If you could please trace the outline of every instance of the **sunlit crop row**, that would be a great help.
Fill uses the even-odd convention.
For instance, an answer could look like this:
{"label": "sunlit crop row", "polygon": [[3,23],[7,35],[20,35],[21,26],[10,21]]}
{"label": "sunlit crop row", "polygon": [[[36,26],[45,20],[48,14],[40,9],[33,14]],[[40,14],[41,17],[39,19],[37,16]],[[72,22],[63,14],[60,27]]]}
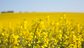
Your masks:
{"label": "sunlit crop row", "polygon": [[50,21],[49,17],[44,19],[39,19],[31,23],[31,27],[29,28],[27,27],[30,27],[26,25],[29,23],[25,23],[25,20],[24,23],[23,23],[18,27],[13,28],[15,29],[1,27],[0,30],[0,48],[83,48],[84,46],[84,26],[79,24],[73,24],[73,22],[69,21],[64,17],[63,17],[58,21]]}

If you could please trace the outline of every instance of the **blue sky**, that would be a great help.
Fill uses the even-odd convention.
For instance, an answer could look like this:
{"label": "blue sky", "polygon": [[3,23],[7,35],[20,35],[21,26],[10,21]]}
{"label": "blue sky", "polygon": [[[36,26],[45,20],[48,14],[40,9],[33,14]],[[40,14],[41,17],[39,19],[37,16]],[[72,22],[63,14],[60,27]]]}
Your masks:
{"label": "blue sky", "polygon": [[12,10],[18,12],[18,11],[22,11],[35,12],[84,12],[84,0],[0,0],[0,11],[5,11]]}

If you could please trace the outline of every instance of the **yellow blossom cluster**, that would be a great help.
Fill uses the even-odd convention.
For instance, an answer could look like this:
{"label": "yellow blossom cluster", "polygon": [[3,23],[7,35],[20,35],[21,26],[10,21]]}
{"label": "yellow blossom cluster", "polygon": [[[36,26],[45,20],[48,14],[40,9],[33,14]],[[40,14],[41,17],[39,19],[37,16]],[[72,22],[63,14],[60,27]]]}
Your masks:
{"label": "yellow blossom cluster", "polygon": [[22,23],[19,27],[15,27],[14,29],[1,27],[0,30],[0,48],[84,48],[84,26],[79,24],[73,24],[73,22],[69,21],[64,17],[61,17],[59,21],[50,21],[49,16],[47,18],[43,19],[39,19],[37,20],[33,23],[32,24],[30,28],[28,28],[29,26],[27,25],[27,21],[26,23]]}

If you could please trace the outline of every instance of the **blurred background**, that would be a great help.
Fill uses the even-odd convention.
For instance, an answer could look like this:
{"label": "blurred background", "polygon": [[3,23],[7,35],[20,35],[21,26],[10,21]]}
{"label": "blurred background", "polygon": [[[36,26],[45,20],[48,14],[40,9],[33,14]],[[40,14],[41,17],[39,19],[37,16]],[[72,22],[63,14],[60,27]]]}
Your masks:
{"label": "blurred background", "polygon": [[[84,19],[84,5],[83,7],[84,3],[84,0],[0,0],[0,13],[1,11],[0,18],[0,22],[1,26],[5,24],[6,24],[7,27],[7,25],[10,26],[7,24],[12,24],[12,26],[16,24],[17,22],[19,24],[21,22],[25,19],[27,20],[29,24],[33,21],[31,20],[35,20],[37,18],[42,18],[46,16],[50,16],[50,19],[53,20],[57,20],[57,19],[61,17],[59,16],[64,16],[65,13],[67,17],[67,19],[73,19],[75,22],[82,23],[84,22],[83,17]],[[17,13],[18,12],[20,13]],[[11,14],[8,14],[9,13]]]}
{"label": "blurred background", "polygon": [[12,10],[16,12],[20,12],[20,11],[24,12],[28,11],[26,12],[84,12],[84,0],[0,0],[0,11],[11,11]]}

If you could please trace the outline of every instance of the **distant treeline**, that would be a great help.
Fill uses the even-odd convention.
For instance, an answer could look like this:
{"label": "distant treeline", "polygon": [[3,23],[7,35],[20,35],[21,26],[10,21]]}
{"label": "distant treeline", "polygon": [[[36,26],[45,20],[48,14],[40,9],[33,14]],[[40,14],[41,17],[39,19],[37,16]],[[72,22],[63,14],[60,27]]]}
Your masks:
{"label": "distant treeline", "polygon": [[14,11],[3,11],[0,13],[14,13]]}

